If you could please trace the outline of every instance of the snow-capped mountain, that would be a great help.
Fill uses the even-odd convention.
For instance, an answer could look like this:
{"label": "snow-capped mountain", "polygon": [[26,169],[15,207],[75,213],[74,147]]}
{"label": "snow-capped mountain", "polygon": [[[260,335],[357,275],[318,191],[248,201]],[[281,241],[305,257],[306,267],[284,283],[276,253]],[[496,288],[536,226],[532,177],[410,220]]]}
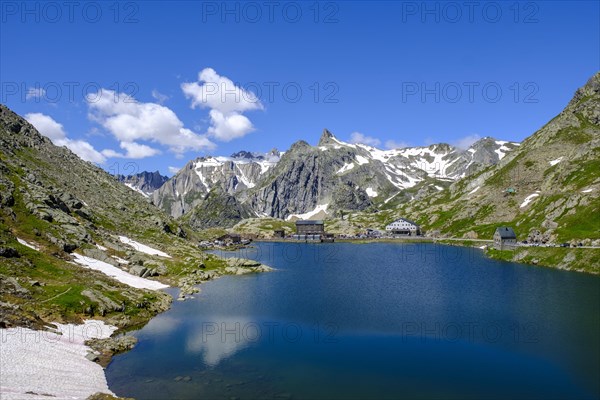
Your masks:
{"label": "snow-capped mountain", "polygon": [[360,210],[372,207],[380,207],[390,202],[402,202],[420,197],[432,191],[438,191],[460,178],[496,163],[507,153],[519,145],[489,138],[481,139],[465,151],[447,144],[435,144],[430,146],[384,150],[361,144],[352,144],[341,141],[325,129],[317,146],[311,146],[302,141],[294,144],[273,169],[273,173],[263,178],[247,195],[245,202],[258,214],[281,218],[293,217],[314,218],[332,215],[341,210]]}
{"label": "snow-capped mountain", "polygon": [[274,149],[267,153],[261,154],[241,151],[228,157],[217,156],[201,157],[189,162],[174,176],[158,190],[153,194],[154,203],[168,211],[173,217],[178,217],[191,210],[204,199],[207,194],[215,188],[229,195],[239,194],[254,187],[263,176],[274,166],[278,163],[281,153]]}
{"label": "snow-capped mountain", "polygon": [[[375,206],[379,207],[391,202],[401,202],[420,197],[433,191],[440,191],[456,180],[500,161],[506,154],[518,147],[517,143],[496,140],[492,138],[483,138],[465,150],[446,144],[435,144],[430,146],[383,150],[362,144],[354,144],[341,141],[325,129],[317,146],[311,146],[303,141],[296,142],[287,152],[281,153],[275,150],[265,154],[259,154],[242,151],[227,157],[204,157],[191,161],[153,195],[154,202],[175,217],[179,217],[206,203],[209,193],[218,193],[220,201],[237,206],[239,213],[282,218],[300,217],[307,218],[323,217],[341,210],[360,210]],[[232,202],[228,197],[234,197],[236,201]],[[214,194],[210,203],[215,203]]]}

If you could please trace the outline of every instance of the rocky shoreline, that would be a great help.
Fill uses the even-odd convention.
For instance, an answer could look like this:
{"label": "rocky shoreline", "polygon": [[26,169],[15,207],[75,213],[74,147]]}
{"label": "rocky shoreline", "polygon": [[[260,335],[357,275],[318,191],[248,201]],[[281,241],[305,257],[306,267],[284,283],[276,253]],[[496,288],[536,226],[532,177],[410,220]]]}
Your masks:
{"label": "rocky shoreline", "polygon": [[[193,299],[193,294],[200,292],[200,290],[197,286],[208,281],[213,280],[226,275],[241,275],[274,271],[275,269],[256,261],[240,258],[225,258],[226,266],[221,269],[205,270],[206,267],[204,263],[200,263],[197,269],[188,275],[179,279],[178,284],[179,290],[178,301],[184,301],[188,299]],[[137,339],[133,336],[124,335],[122,336],[113,336],[101,339],[93,339],[89,340],[84,343],[92,349],[86,356],[88,360],[99,364],[105,369],[115,355],[126,352],[134,348],[137,343]],[[89,400],[110,399],[117,398],[103,393],[96,393],[88,398]],[[167,311],[170,307],[170,301],[169,306],[160,312]]]}
{"label": "rocky shoreline", "polygon": [[[105,316],[101,314],[95,316],[97,324],[105,324],[113,333],[103,337],[85,338],[84,334],[81,345],[86,346],[78,362],[90,366],[96,364],[104,370],[108,365],[114,355],[129,351],[135,347],[137,340],[134,336],[123,334],[128,331],[141,328],[155,316],[170,309],[173,299],[173,295],[162,291],[153,291],[153,299],[148,304],[138,305],[153,312],[147,318],[134,320],[124,314],[109,313]],[[171,277],[166,276],[171,282],[176,283],[179,288],[179,295],[176,300],[182,301],[193,298],[193,294],[199,292],[198,285],[225,275],[240,275],[273,271],[274,269],[255,261],[239,258],[225,258],[221,260],[220,267],[208,266],[202,261],[195,268],[182,271],[185,275],[176,281]],[[92,393],[88,399],[116,399],[112,393],[103,392]],[[48,329],[47,324],[40,320],[36,332],[43,336]],[[81,390],[85,390],[85,382],[80,382]],[[60,353],[55,361],[61,362],[62,353]],[[79,325],[72,325],[74,329],[81,329]],[[14,327],[13,329],[28,329],[26,328]],[[69,342],[70,338],[65,338],[65,342]],[[87,324],[95,322],[88,320]],[[8,347],[2,350],[10,351]],[[9,385],[11,382],[2,382]],[[86,317],[85,312],[81,317]]]}
{"label": "rocky shoreline", "polygon": [[193,294],[197,293],[201,290],[196,286],[224,275],[241,275],[253,273],[270,272],[274,270],[273,268],[256,261],[240,258],[225,258],[226,266],[220,270],[210,270],[206,271],[204,263],[200,263],[198,269],[185,277],[179,279],[178,284],[180,291],[177,301],[184,301],[189,298],[193,298]]}

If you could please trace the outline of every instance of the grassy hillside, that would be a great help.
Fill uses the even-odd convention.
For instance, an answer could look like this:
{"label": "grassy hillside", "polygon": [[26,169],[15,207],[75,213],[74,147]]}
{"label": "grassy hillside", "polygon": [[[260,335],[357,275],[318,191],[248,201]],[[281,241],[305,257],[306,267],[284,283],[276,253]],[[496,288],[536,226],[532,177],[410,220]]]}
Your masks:
{"label": "grassy hillside", "polygon": [[592,241],[600,239],[600,89],[600,74],[596,74],[586,85],[577,91],[573,99],[559,115],[523,142],[519,149],[506,156],[499,164],[451,185],[449,190],[398,207],[395,214],[414,218],[428,230],[438,230],[458,237],[474,231],[479,237],[490,237],[497,226],[503,224],[513,226],[520,239],[526,239],[532,231],[538,231],[554,242],[571,241]]}
{"label": "grassy hillside", "polygon": [[[73,252],[109,263],[126,270],[140,265],[153,272],[147,279],[155,279],[171,285],[179,285],[181,278],[195,273],[202,264],[204,270],[225,268],[225,264],[215,257],[203,254],[198,248],[194,232],[185,225],[181,226],[147,201],[142,195],[128,188],[103,170],[82,160],[65,148],[58,148],[36,131],[34,127],[5,107],[0,105],[0,305],[2,326],[21,325],[39,327],[51,321],[77,321],[86,316],[104,317],[117,326],[131,326],[142,323],[169,306],[171,297],[164,293],[137,289],[124,285],[101,273],[86,269],[73,262]],[[171,258],[147,255],[121,242],[118,236],[124,236],[167,253]],[[19,243],[18,238],[35,246],[37,251]]]}

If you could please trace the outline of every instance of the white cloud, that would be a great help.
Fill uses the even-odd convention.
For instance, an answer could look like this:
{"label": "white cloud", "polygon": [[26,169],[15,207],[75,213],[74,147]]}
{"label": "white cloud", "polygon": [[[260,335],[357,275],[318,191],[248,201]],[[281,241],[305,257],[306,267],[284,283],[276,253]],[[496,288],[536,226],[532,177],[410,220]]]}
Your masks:
{"label": "white cloud", "polygon": [[28,100],[33,98],[34,99],[38,99],[44,97],[46,93],[45,89],[41,88],[37,88],[31,87],[27,89],[26,98]]}
{"label": "white cloud", "polygon": [[241,112],[263,108],[262,104],[253,93],[235,85],[229,78],[219,75],[211,68],[205,68],[198,74],[198,82],[183,83],[181,87],[186,97],[192,99],[192,108],[197,107],[215,109],[223,113],[237,112]]}
{"label": "white cloud", "polygon": [[49,116],[41,113],[30,113],[25,115],[25,119],[30,123],[43,135],[51,139],[54,144],[58,145],[57,142],[66,140],[66,134],[64,130],[63,125],[59,123]]}
{"label": "white cloud", "polygon": [[47,137],[57,146],[65,146],[84,160],[98,163],[102,163],[106,161],[105,156],[96,150],[94,148],[90,143],[80,140],[72,140],[68,138],[62,124],[59,123],[49,116],[41,113],[30,113],[25,115],[25,119],[29,122],[43,135]]}
{"label": "white cloud", "polygon": [[388,149],[397,149],[409,147],[411,146],[406,142],[402,141],[399,142],[394,140],[387,140],[385,143],[385,148]]}
{"label": "white cloud", "polygon": [[139,159],[153,156],[161,153],[160,150],[151,147],[143,144],[139,144],[134,142],[121,142],[119,146],[127,152],[125,153],[120,153],[110,149],[104,150],[102,152],[103,155],[107,157],[120,158],[124,158]]}
{"label": "white cloud", "polygon": [[472,134],[459,139],[454,142],[453,143],[454,146],[459,148],[462,149],[468,149],[470,146],[481,138],[478,134]]}
{"label": "white cloud", "polygon": [[168,169],[170,173],[175,174],[180,171],[181,168],[179,167],[169,166]]}
{"label": "white cloud", "polygon": [[106,89],[101,89],[98,93],[89,95],[87,99],[90,112],[89,117],[107,129],[115,138],[121,142],[120,147],[128,151],[125,157],[129,155],[139,158],[157,154],[155,149],[137,143],[137,141],[144,140],[160,144],[168,147],[170,151],[181,157],[184,152],[191,150],[199,151],[212,149],[216,146],[204,135],[199,135],[184,127],[183,123],[171,109],[156,103],[142,103],[123,93],[119,93]]}
{"label": "white cloud", "polygon": [[243,115],[236,113],[232,113],[224,114],[217,110],[213,109],[209,113],[211,121],[211,125],[208,129],[208,133],[218,139],[224,141],[229,141],[241,137],[254,130],[254,128],[250,120]]}
{"label": "white cloud", "polygon": [[376,147],[382,143],[379,139],[373,137],[367,136],[359,132],[354,132],[351,134],[350,141],[352,143],[358,143]]}
{"label": "white cloud", "polygon": [[154,89],[153,89],[151,93],[152,97],[156,100],[157,100],[159,104],[163,104],[165,102],[169,99],[169,96],[161,93],[158,90]]}
{"label": "white cloud", "polygon": [[242,137],[254,130],[252,122],[242,114],[247,111],[264,109],[262,103],[252,92],[235,85],[229,78],[219,75],[211,68],[205,68],[199,73],[197,82],[187,82],[182,84],[181,88],[186,97],[191,100],[191,105],[193,109],[197,107],[210,109],[210,121],[211,125],[208,130],[208,134],[222,141],[228,141]]}

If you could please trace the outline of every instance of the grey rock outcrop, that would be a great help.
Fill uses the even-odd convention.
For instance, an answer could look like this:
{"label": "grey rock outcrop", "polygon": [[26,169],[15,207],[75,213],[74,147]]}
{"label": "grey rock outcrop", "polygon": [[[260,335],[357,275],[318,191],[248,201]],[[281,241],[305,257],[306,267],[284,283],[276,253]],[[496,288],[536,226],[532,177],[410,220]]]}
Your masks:
{"label": "grey rock outcrop", "polygon": [[[176,218],[188,214],[184,219],[196,228],[215,226],[228,227],[243,217],[263,216],[286,218],[294,214],[305,214],[320,207],[327,210],[325,215],[332,215],[339,210],[354,211],[385,204],[391,198],[397,203],[425,196],[458,179],[500,161],[503,156],[517,147],[514,143],[483,138],[465,151],[446,144],[383,151],[366,145],[345,143],[339,140],[325,128],[316,147],[302,140],[294,143],[284,155],[274,150],[264,156],[242,151],[227,157],[207,157],[193,160],[153,194],[153,201]],[[222,205],[227,202],[234,215],[219,219],[209,215],[223,212],[220,204],[210,200],[216,198],[207,193],[217,193]],[[419,187],[417,194],[405,195],[407,189]]]}

